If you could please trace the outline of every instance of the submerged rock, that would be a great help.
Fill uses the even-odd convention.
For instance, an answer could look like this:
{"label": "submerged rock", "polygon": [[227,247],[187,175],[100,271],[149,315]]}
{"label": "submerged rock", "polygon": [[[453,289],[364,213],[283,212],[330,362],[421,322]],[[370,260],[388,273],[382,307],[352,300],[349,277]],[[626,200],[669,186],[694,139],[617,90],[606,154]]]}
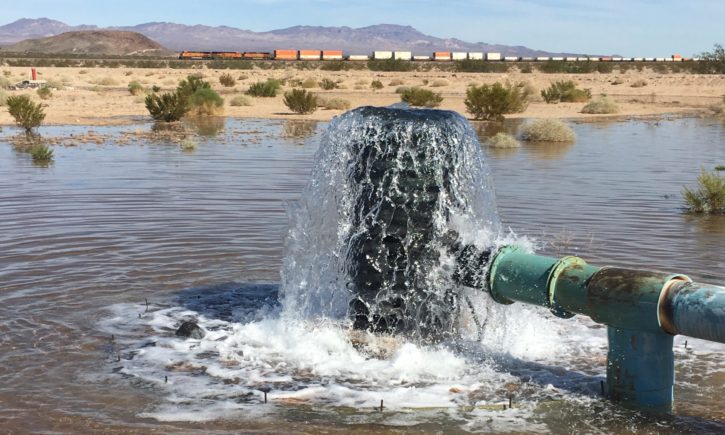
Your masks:
{"label": "submerged rock", "polygon": [[205,336],[205,332],[196,322],[190,321],[186,321],[181,324],[181,325],[176,331],[174,335],[187,338],[201,339]]}

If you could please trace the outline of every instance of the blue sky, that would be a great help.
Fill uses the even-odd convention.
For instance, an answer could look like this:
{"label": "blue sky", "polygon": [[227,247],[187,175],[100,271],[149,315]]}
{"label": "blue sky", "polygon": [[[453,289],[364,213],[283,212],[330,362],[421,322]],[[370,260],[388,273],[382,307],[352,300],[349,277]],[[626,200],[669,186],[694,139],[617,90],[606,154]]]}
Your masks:
{"label": "blue sky", "polygon": [[714,43],[725,44],[725,0],[457,0],[317,0],[303,1],[281,0],[175,0],[127,0],[123,1],[85,0],[7,0],[0,10],[0,25],[22,18],[48,17],[72,24],[96,24],[101,26],[133,25],[151,21],[167,21],[187,24],[224,25],[257,31],[263,31],[298,25],[313,25],[358,27],[383,23],[410,25],[427,34],[440,37],[454,37],[468,41],[520,45],[542,50],[634,56],[665,56],[674,53],[689,55],[712,49]]}

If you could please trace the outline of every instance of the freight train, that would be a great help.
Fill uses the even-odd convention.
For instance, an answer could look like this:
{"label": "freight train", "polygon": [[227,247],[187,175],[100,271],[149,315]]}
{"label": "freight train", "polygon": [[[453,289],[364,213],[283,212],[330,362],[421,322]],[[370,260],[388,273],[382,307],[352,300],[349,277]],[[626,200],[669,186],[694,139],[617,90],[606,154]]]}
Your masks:
{"label": "freight train", "polygon": [[207,51],[182,51],[179,55],[179,59],[184,60],[267,60],[290,61],[352,61],[385,60],[393,59],[411,61],[444,61],[479,60],[513,62],[539,62],[554,61],[577,62],[585,61],[618,62],[666,62],[697,61],[699,58],[685,58],[678,54],[667,57],[634,57],[600,56],[555,57],[542,56],[532,57],[504,56],[500,53],[494,52],[456,52],[438,51],[428,55],[414,55],[409,51],[375,51],[371,54],[353,54],[345,55],[342,50],[306,50],[284,49],[270,52],[257,51],[247,52]]}

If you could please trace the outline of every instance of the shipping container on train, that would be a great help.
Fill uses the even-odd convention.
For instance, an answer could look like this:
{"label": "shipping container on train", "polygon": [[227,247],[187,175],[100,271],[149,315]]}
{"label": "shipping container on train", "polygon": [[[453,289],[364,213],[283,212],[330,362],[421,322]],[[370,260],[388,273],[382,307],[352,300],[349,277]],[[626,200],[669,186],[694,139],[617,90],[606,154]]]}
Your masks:
{"label": "shipping container on train", "polygon": [[274,59],[277,60],[297,60],[297,50],[287,49],[281,49],[279,50],[274,50],[273,55],[274,53]]}
{"label": "shipping container on train", "polygon": [[451,53],[449,52],[434,52],[433,55],[433,60],[436,61],[450,61],[451,59]]}
{"label": "shipping container on train", "polygon": [[412,53],[409,51],[394,51],[393,54],[394,59],[403,60],[411,60],[412,58]]}
{"label": "shipping container on train", "polygon": [[322,60],[343,60],[343,54],[342,50],[323,50],[322,53]]}
{"label": "shipping container on train", "polygon": [[504,61],[509,62],[513,62],[522,60],[520,59],[522,58],[515,56],[506,56],[505,58],[504,56]]}
{"label": "shipping container on train", "polygon": [[348,60],[353,61],[365,61],[370,60],[370,56],[369,55],[365,55],[356,54],[352,55],[349,55],[347,58]]}
{"label": "shipping container on train", "polygon": [[374,51],[373,54],[373,59],[378,60],[385,60],[392,59],[393,57],[393,52],[391,51]]}
{"label": "shipping container on train", "polygon": [[431,59],[431,57],[430,56],[422,55],[416,55],[412,57],[413,61],[430,61]]}
{"label": "shipping container on train", "polygon": [[452,52],[451,55],[451,59],[455,61],[466,60],[468,57],[468,53],[466,52]]}
{"label": "shipping container on train", "polygon": [[314,50],[307,49],[303,50],[299,50],[299,59],[302,60],[320,60],[321,58],[321,54],[322,54],[321,50]]}
{"label": "shipping container on train", "polygon": [[468,58],[471,60],[483,60],[484,58],[484,53],[482,52],[469,52],[468,54]]}
{"label": "shipping container on train", "polygon": [[490,61],[499,61],[503,58],[502,57],[501,53],[495,52],[487,52],[486,55],[486,59]]}

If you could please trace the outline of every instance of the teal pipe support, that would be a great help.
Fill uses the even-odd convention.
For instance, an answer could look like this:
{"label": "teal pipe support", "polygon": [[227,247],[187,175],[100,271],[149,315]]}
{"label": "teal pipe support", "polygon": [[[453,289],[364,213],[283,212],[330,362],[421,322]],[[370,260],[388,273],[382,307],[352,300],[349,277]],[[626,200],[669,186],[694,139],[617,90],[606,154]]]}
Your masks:
{"label": "teal pipe support", "polygon": [[684,275],[610,267],[601,268],[589,265],[578,257],[568,256],[560,259],[532,254],[514,246],[508,246],[499,250],[491,261],[487,280],[488,290],[495,301],[506,304],[521,302],[549,308],[557,317],[568,318],[578,314],[587,315],[594,321],[608,326],[607,394],[613,400],[637,407],[667,412],[671,411],[673,402],[674,369],[673,336],[678,334],[725,343],[725,288],[710,285],[693,283]]}

